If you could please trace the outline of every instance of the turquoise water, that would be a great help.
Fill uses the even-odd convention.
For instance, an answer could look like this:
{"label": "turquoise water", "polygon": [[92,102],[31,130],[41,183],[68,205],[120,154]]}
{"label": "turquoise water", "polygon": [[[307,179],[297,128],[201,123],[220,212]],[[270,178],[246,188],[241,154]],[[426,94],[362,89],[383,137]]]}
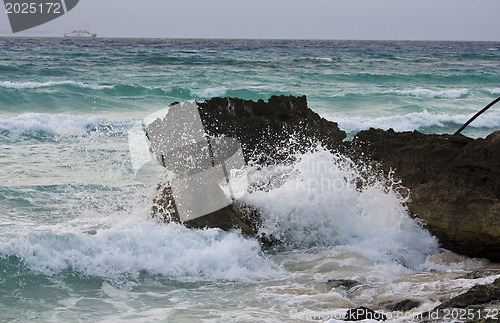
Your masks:
{"label": "turquoise water", "polygon": [[[193,99],[201,100],[215,96],[232,96],[255,100],[275,94],[307,95],[311,107],[326,117],[338,121],[351,133],[370,126],[408,130],[419,129],[425,132],[451,132],[472,114],[500,94],[498,65],[499,43],[407,42],[291,41],[149,40],[98,40],[75,43],[66,40],[50,39],[41,41],[4,39],[1,43],[0,86],[1,112],[13,115],[27,112],[105,115],[123,119],[153,111],[172,102]],[[473,124],[468,133],[473,136],[483,136],[500,125],[498,114],[492,112]]]}
{"label": "turquoise water", "polygon": [[[374,307],[387,298],[417,297],[424,304],[415,311],[424,311],[436,305],[435,293],[456,293],[479,281],[456,279],[466,271],[486,265],[484,261],[456,256],[439,249],[437,241],[408,216],[404,203],[406,197],[399,195],[395,182],[376,182],[359,191],[352,184],[362,171],[344,157],[322,150],[300,155],[296,163],[248,169],[250,183],[269,183],[266,192],[251,192],[244,200],[262,209],[266,220],[263,230],[281,236],[291,247],[278,250],[263,249],[256,240],[231,232],[216,230],[190,230],[174,224],[164,225],[149,219],[153,189],[136,181],[130,160],[127,134],[133,123],[175,101],[202,100],[215,96],[229,96],[255,100],[281,94],[306,95],[310,107],[324,117],[334,121],[352,137],[357,131],[374,127],[404,131],[417,130],[427,133],[453,133],[473,114],[500,95],[500,43],[312,41],[104,39],[88,40],[0,38],[0,313],[0,321],[132,320],[189,321],[303,321],[332,319],[344,309],[360,305]],[[500,108],[495,106],[466,129],[463,134],[480,138],[500,128]],[[329,279],[356,279],[366,285],[354,291],[328,290],[323,283]],[[301,182],[326,179],[332,182],[348,180],[340,191],[304,188]],[[328,173],[310,166],[319,163],[329,164]]]}

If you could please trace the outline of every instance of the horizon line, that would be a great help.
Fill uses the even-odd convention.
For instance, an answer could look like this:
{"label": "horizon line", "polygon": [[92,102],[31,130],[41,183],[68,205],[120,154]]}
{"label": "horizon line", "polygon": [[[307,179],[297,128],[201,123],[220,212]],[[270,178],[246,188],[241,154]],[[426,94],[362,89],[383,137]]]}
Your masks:
{"label": "horizon line", "polygon": [[[382,42],[386,41],[395,42],[397,41],[402,42],[493,42],[500,43],[500,40],[468,40],[438,39],[371,39],[351,38],[353,39],[345,38],[239,38],[217,37],[151,37],[117,36],[111,36],[99,37],[93,38],[68,38],[66,39],[79,40],[94,40],[92,41],[108,39],[146,39],[169,40],[218,40],[237,41],[246,40],[253,41],[251,40],[260,41],[369,41]],[[65,36],[50,36],[42,35],[38,36],[34,35],[4,35],[0,34],[0,38],[38,38],[65,39]]]}

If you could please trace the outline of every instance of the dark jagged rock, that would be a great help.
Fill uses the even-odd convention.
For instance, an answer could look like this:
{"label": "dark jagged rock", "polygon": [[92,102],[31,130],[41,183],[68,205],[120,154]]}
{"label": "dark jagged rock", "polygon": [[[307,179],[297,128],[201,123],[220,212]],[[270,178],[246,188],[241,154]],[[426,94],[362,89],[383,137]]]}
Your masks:
{"label": "dark jagged rock", "polygon": [[392,130],[387,131],[371,129],[366,131],[362,131],[353,139],[352,146],[355,151],[363,153],[374,161],[380,162],[380,166],[386,171],[393,169],[402,182],[411,192],[409,210],[424,222],[431,233],[438,237],[443,247],[458,253],[476,257],[485,257],[496,262],[500,261],[500,132],[494,132],[484,139],[473,139],[462,136],[440,135],[425,135],[416,131],[397,133]]}
{"label": "dark jagged rock", "polygon": [[344,318],[345,321],[359,321],[368,319],[371,320],[383,321],[387,320],[387,316],[382,313],[377,312],[371,309],[364,307],[358,307],[360,308],[349,309],[346,314]]}
{"label": "dark jagged rock", "polygon": [[289,151],[298,151],[305,149],[318,141],[322,142],[324,146],[330,149],[336,149],[346,137],[346,133],[338,128],[337,123],[326,120],[307,107],[307,101],[305,96],[299,97],[280,95],[282,96],[271,96],[267,102],[260,100],[256,102],[237,98],[213,98],[204,102],[198,102],[200,115],[205,128],[210,135],[223,135],[238,139],[241,143],[246,160],[256,160],[262,163],[269,163],[287,159]]}
{"label": "dark jagged rock", "polygon": [[[334,149],[340,145],[346,136],[345,132],[340,130],[336,123],[325,120],[307,107],[306,97],[282,96],[272,96],[267,102],[260,100],[256,102],[234,98],[213,98],[204,102],[198,102],[198,108],[205,131],[212,136],[224,136],[239,139],[246,161],[253,160],[262,163],[273,163],[285,160],[289,157],[289,153],[306,149],[320,141],[326,147]],[[234,228],[241,229],[243,233],[256,236],[258,229],[259,217],[256,210],[238,203],[234,203],[226,207],[198,218],[183,223],[186,227],[193,228],[215,227],[227,230]],[[153,204],[152,215],[166,222],[180,222],[170,186],[161,184],[158,188],[159,193],[154,199]],[[267,244],[273,243],[272,239],[261,235],[260,240]]]}

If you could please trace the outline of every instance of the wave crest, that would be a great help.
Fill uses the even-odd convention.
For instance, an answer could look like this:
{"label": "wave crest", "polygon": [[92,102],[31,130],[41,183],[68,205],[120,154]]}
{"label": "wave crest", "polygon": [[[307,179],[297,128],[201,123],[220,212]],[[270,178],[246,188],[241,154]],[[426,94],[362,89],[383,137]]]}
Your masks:
{"label": "wave crest", "polygon": [[40,88],[57,86],[64,85],[68,85],[80,88],[83,88],[95,90],[112,89],[115,85],[94,85],[81,82],[67,80],[65,81],[58,81],[36,82],[25,82],[19,83],[15,82],[7,81],[0,82],[0,87],[16,89],[35,89]]}
{"label": "wave crest", "polygon": [[0,257],[15,256],[21,258],[32,271],[51,276],[67,270],[73,270],[87,276],[95,276],[115,280],[125,277],[137,278],[144,272],[153,275],[161,275],[180,280],[198,281],[219,279],[228,280],[245,280],[251,278],[265,277],[278,272],[274,265],[262,254],[259,243],[254,239],[247,239],[235,232],[227,233],[219,229],[191,230],[177,224],[161,225],[136,219],[120,217],[114,219],[116,223],[108,223],[105,227],[82,232],[81,224],[72,229],[70,224],[64,224],[39,228],[28,233],[16,233],[8,239],[0,240]]}
{"label": "wave crest", "polygon": [[123,124],[123,122],[113,122],[104,118],[96,117],[79,116],[64,114],[30,113],[26,113],[16,117],[4,119],[0,119],[0,132],[10,138],[21,137],[34,137],[59,136],[65,137],[74,136],[80,136],[88,133],[102,126],[110,126]]}
{"label": "wave crest", "polygon": [[222,87],[218,87],[216,88],[195,89],[190,89],[190,92],[192,96],[200,97],[201,98],[205,98],[220,97],[225,96],[228,90],[228,89]]}
{"label": "wave crest", "polygon": [[[465,123],[474,114],[467,114],[451,115],[434,113],[426,110],[420,112],[415,112],[404,115],[396,115],[384,117],[378,117],[374,118],[364,117],[330,116],[326,116],[327,119],[338,123],[340,128],[349,133],[357,132],[361,130],[372,128],[377,128],[387,130],[391,128],[398,132],[405,131],[410,131],[417,130],[428,127],[437,127],[445,129],[451,124],[456,127]],[[500,114],[491,112],[484,116],[475,120],[468,126],[472,128],[496,128],[500,127]]]}
{"label": "wave crest", "polygon": [[465,96],[469,93],[468,89],[462,88],[464,89],[455,89],[438,91],[427,89],[398,90],[389,91],[385,93],[395,94],[403,96],[413,96],[427,98],[432,98],[455,99],[460,98]]}
{"label": "wave crest", "polygon": [[486,89],[487,92],[494,95],[499,95],[500,93],[500,87],[498,88],[490,88]]}

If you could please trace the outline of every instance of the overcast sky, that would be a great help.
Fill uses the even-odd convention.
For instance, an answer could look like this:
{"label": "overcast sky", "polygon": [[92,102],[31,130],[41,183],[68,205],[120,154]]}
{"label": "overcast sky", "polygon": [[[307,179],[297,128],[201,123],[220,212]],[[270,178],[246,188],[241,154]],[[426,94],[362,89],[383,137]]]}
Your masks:
{"label": "overcast sky", "polygon": [[154,0],[129,1],[125,0],[81,0],[77,6],[62,17],[24,32],[13,34],[3,7],[0,13],[0,36],[60,36],[73,29],[87,29],[101,37],[150,37],[173,38],[262,38],[285,39],[355,39],[406,40],[487,40],[500,41],[500,0],[251,0],[184,0],[180,1]]}

